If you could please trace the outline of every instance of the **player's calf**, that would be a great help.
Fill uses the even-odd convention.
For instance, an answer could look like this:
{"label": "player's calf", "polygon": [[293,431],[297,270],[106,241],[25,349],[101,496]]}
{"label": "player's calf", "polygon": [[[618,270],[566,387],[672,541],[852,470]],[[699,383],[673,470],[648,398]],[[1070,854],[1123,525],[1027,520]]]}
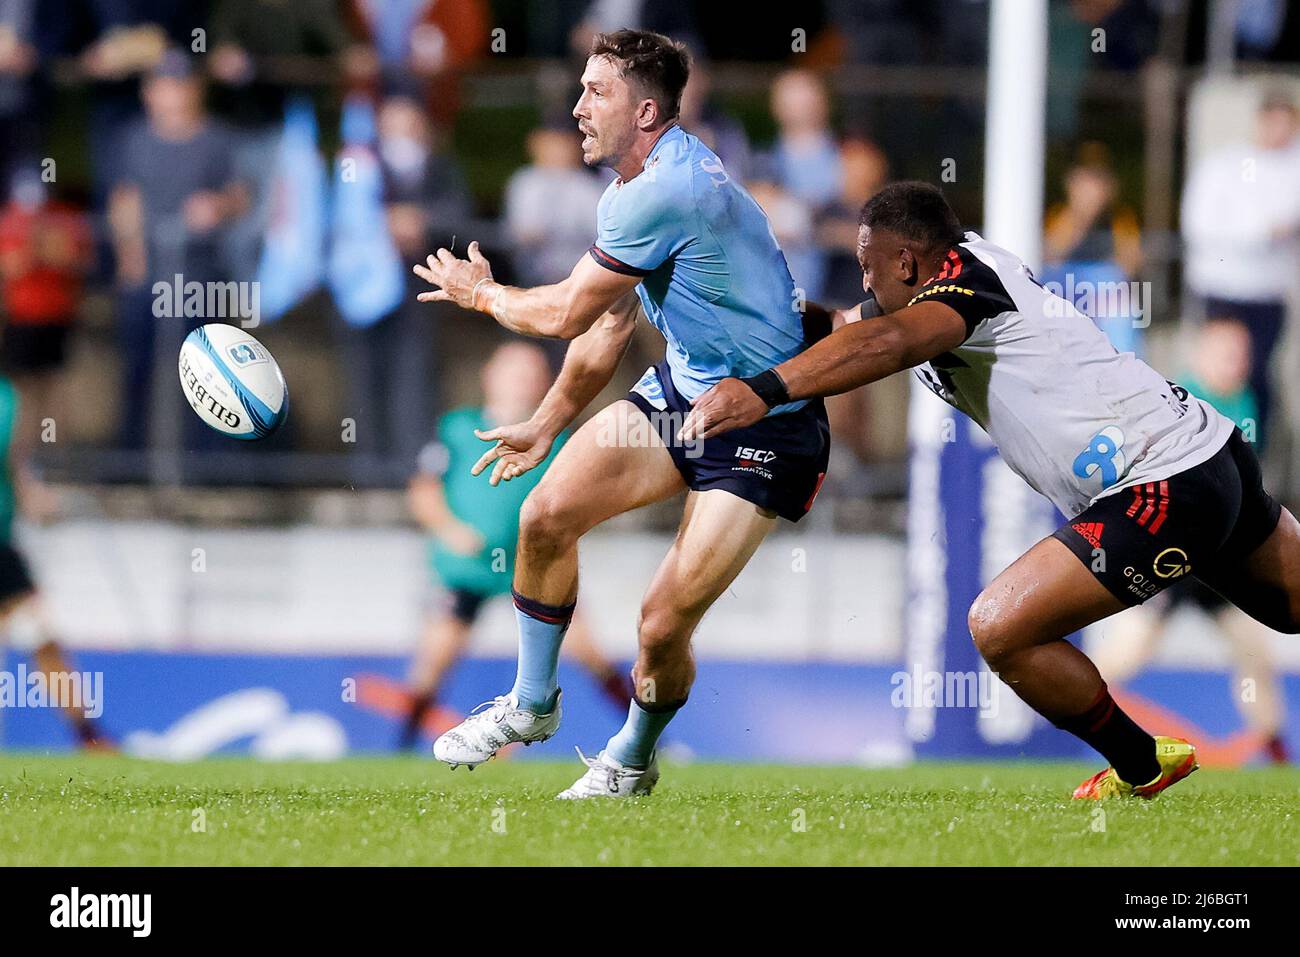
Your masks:
{"label": "player's calf", "polygon": [[668,701],[683,701],[688,695],[695,676],[695,665],[690,643],[697,617],[687,619],[674,609],[643,607],[638,627],[638,655],[632,671],[636,696],[645,703]]}
{"label": "player's calf", "polygon": [[1060,540],[1048,537],[1002,572],[975,601],[968,618],[973,639],[993,671],[1023,700],[1059,728],[1073,734],[1105,756],[1121,780],[1143,785],[1161,775],[1155,738],[1140,727],[1114,702],[1099,672],[1089,658],[1064,637],[1125,607],[1122,601],[1105,588]]}

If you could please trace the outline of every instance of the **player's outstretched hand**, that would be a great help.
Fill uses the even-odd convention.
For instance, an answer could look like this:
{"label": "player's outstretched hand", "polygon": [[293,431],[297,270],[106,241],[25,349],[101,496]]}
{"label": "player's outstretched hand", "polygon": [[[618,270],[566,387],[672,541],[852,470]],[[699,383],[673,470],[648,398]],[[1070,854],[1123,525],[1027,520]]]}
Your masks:
{"label": "player's outstretched hand", "polygon": [[475,240],[468,245],[468,259],[459,259],[446,248],[440,248],[426,259],[426,264],[414,264],[413,271],[416,275],[432,285],[440,287],[434,291],[421,293],[416,298],[422,302],[450,301],[463,308],[472,309],[474,287],[482,280],[492,278],[490,263],[480,252],[478,244]]}
{"label": "player's outstretched hand", "polygon": [[735,378],[725,378],[698,398],[693,404],[678,435],[679,440],[705,439],[758,422],[768,413],[768,406],[745,383]]}
{"label": "player's outstretched hand", "polygon": [[489,465],[495,463],[489,478],[489,484],[496,487],[502,479],[508,481],[523,474],[545,461],[552,447],[554,436],[532,422],[527,422],[485,430],[475,430],[476,438],[497,443],[483,454],[471,470],[471,474],[477,476]]}

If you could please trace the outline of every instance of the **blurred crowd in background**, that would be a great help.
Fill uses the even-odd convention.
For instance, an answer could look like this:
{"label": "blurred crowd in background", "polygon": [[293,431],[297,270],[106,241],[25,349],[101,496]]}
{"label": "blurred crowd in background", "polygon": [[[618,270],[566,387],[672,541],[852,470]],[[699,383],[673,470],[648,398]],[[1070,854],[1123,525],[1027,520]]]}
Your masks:
{"label": "blurred crowd in background", "polygon": [[[0,358],[24,397],[23,439],[55,475],[93,480],[403,484],[440,411],[473,400],[478,367],[502,337],[488,319],[417,301],[410,266],[436,248],[480,240],[499,278],[530,286],[560,280],[586,251],[594,234],[594,208],[612,173],[584,168],[570,111],[585,50],[593,33],[626,25],[656,29],[688,41],[696,59],[680,122],[711,146],[766,210],[798,284],[812,300],[847,306],[860,298],[861,276],[854,257],[858,208],[881,184],[903,175],[940,182],[973,227],[980,219],[983,100],[950,88],[983,73],[988,4],[974,1],[811,0],[781,18],[739,23],[731,4],[630,0],[195,0],[0,0],[0,319]],[[1211,55],[1205,4],[1163,0],[1063,0],[1052,5],[1044,282],[1126,282],[1173,270],[1181,290],[1154,304],[1157,323],[1196,313],[1204,343],[1185,375],[1267,438],[1277,390],[1269,366],[1288,324],[1287,301],[1300,266],[1300,113],[1287,89],[1267,89],[1259,101],[1253,142],[1227,143],[1180,174],[1177,253],[1153,264],[1143,210],[1141,103],[1114,110],[1089,108],[1096,91],[1134,85],[1155,57],[1195,66]],[[175,349],[191,327],[241,320],[275,352],[288,377],[295,409],[283,434],[242,455],[186,411],[175,381]],[[852,395],[834,407],[838,451],[864,467],[837,470],[860,483],[895,470],[905,455],[904,404]],[[1280,0],[1241,0],[1227,29],[1236,61],[1284,65],[1300,62],[1300,12]],[[1145,326],[1130,315],[1096,315],[1119,348],[1143,350]],[[654,358],[654,334],[637,344],[638,360]],[[161,468],[156,452],[190,450]],[[1244,161],[1267,189],[1244,183]],[[41,442],[44,421],[63,431]],[[197,282],[201,307],[186,307]]]}

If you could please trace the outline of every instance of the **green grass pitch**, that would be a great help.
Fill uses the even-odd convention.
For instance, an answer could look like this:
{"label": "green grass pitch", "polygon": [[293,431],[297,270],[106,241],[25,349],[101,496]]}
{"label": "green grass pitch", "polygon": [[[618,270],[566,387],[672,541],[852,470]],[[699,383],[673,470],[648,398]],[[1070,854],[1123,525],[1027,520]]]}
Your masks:
{"label": "green grass pitch", "polygon": [[267,764],[236,758],[163,765],[118,757],[0,755],[0,865],[1001,865],[1297,865],[1300,857],[1300,770],[1202,770],[1154,802],[1071,802],[1070,789],[1095,768],[1063,763],[924,764],[898,769],[700,764],[668,766],[654,796],[630,802],[557,802],[552,796],[576,778],[580,764],[507,760],[455,773],[425,758],[356,758],[330,764]]}

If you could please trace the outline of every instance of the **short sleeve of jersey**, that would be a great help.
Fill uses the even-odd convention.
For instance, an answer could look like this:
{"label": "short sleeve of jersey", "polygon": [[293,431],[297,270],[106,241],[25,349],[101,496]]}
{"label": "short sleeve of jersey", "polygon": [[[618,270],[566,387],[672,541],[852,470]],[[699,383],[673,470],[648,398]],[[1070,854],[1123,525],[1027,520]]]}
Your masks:
{"label": "short sleeve of jersey", "polygon": [[627,275],[640,276],[648,275],[669,259],[685,237],[693,213],[691,203],[676,199],[677,190],[661,179],[657,180],[648,172],[621,186],[611,186],[598,208],[597,238],[590,250],[591,255],[601,266]]}
{"label": "short sleeve of jersey", "polygon": [[955,310],[965,322],[967,338],[971,335],[980,322],[1016,308],[1015,304],[994,271],[967,252],[954,249],[949,252],[941,271],[926,283],[907,305],[931,301],[941,302]]}

